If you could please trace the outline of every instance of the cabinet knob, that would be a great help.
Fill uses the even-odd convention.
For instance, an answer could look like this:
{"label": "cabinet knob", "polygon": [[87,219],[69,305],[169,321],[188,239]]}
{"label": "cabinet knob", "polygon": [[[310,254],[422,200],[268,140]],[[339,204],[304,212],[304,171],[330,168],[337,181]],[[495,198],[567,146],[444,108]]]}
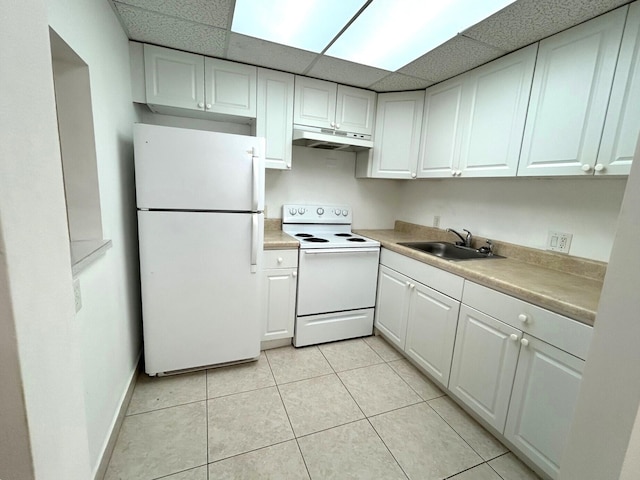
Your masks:
{"label": "cabinet knob", "polygon": [[525,338],[522,338],[520,341],[520,342],[523,347],[527,347],[529,345],[529,341]]}
{"label": "cabinet knob", "polygon": [[208,103],[207,105],[206,103],[206,109],[208,110],[212,108],[212,105]]}
{"label": "cabinet knob", "polygon": [[337,129],[339,129],[341,125],[340,124],[336,124],[335,127]]}
{"label": "cabinet knob", "polygon": [[452,176],[456,176],[456,170],[451,170],[451,174]]}
{"label": "cabinet knob", "polygon": [[200,102],[197,104],[198,108],[203,109],[204,109],[204,103],[202,102]]}
{"label": "cabinet knob", "polygon": [[277,263],[279,264],[283,262],[283,258],[282,257],[278,257],[277,259]]}
{"label": "cabinet knob", "polygon": [[412,173],[411,176],[412,178],[416,178],[417,176],[417,174],[416,173]]}
{"label": "cabinet knob", "polygon": [[295,277],[293,278],[297,277],[297,272],[295,271],[293,272],[292,273],[292,277]]}
{"label": "cabinet knob", "polygon": [[330,126],[333,128],[337,127],[336,126],[335,122],[330,122]]}
{"label": "cabinet knob", "polygon": [[415,289],[415,284],[411,284],[410,287],[410,289],[413,289],[411,290]]}
{"label": "cabinet knob", "polygon": [[605,168],[603,164],[598,163],[598,164],[595,165],[594,169],[596,172],[600,172],[604,170]]}
{"label": "cabinet knob", "polygon": [[516,334],[511,334],[510,337],[511,340],[516,341],[518,340],[518,335]]}
{"label": "cabinet knob", "polygon": [[591,165],[587,164],[583,164],[581,167],[581,169],[585,172],[590,172],[592,168]]}
{"label": "cabinet knob", "polygon": [[529,321],[529,317],[525,314],[522,314],[518,315],[518,319],[522,322],[525,323]]}
{"label": "cabinet knob", "polygon": [[460,177],[462,175],[462,171],[461,170],[457,170],[456,172],[456,176]]}
{"label": "cabinet knob", "polygon": [[411,283],[407,281],[406,282],[406,287],[410,287],[411,285]]}

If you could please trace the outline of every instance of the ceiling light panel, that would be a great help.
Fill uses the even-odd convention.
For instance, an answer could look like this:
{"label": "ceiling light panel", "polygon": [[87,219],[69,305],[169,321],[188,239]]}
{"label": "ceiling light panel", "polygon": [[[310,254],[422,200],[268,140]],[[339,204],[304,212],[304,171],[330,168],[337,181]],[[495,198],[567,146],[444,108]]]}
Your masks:
{"label": "ceiling light panel", "polygon": [[515,0],[374,0],[365,10],[328,50],[326,54],[354,62],[388,70],[395,71],[455,36],[459,33],[500,10]]}
{"label": "ceiling light panel", "polygon": [[236,0],[233,21],[231,30],[234,32],[313,52],[320,53],[362,7],[367,2],[364,0]]}

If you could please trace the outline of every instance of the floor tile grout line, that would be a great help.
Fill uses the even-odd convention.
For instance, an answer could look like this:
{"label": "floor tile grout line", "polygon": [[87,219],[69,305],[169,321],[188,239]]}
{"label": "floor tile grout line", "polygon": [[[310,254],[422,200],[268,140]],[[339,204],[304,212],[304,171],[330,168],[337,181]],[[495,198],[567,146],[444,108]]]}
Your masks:
{"label": "floor tile grout line", "polygon": [[444,480],[455,480],[455,477],[471,470],[487,463],[488,462],[484,461],[483,462],[460,471],[454,474],[444,478]]}
{"label": "floor tile grout line", "polygon": [[[301,457],[309,478],[311,479],[311,475],[305,458],[301,448],[294,428],[293,427],[290,416],[288,412],[277,381],[276,380],[276,385],[277,391],[281,401],[286,416],[290,426],[293,437]],[[275,382],[275,376],[269,360],[267,354],[265,353],[269,367],[270,368]]]}
{"label": "floor tile grout line", "polygon": [[169,478],[175,475],[179,474],[193,470],[203,467],[207,467],[207,463],[199,465],[198,465],[182,470],[164,475],[158,477],[154,477],[149,480],[160,480]]}
{"label": "floor tile grout line", "polygon": [[205,419],[206,425],[206,458],[207,462],[206,475],[206,479],[209,480],[209,470],[208,466],[209,460],[209,416],[208,412],[209,404],[208,377],[209,377],[208,371],[206,371],[205,376],[205,395],[207,398],[205,402],[205,411],[206,415]]}
{"label": "floor tile grout line", "polygon": [[411,478],[409,476],[400,463],[386,443],[380,434],[372,423],[369,417],[367,417],[366,420],[369,424],[380,440],[400,469],[407,479]]}
{"label": "floor tile grout line", "polygon": [[[430,405],[428,401],[426,401],[427,404],[442,420],[462,439],[464,443],[468,445],[471,450],[479,456],[485,463],[492,459],[487,460],[457,431],[455,427],[448,422],[434,407]],[[493,436],[492,434],[479,424],[482,429],[488,433]],[[441,396],[436,398],[442,398]],[[504,455],[501,454],[497,456]],[[472,419],[474,422],[476,421]],[[507,453],[509,452],[504,452]],[[493,457],[496,458],[498,457]]]}

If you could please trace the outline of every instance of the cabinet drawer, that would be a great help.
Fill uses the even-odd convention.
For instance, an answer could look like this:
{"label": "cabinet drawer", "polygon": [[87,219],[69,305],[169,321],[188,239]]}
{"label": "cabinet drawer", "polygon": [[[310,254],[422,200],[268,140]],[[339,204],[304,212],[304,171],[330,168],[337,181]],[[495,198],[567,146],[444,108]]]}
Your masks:
{"label": "cabinet drawer", "polygon": [[380,263],[401,273],[450,297],[460,300],[462,295],[464,279],[456,275],[397,253],[383,248],[381,250]]}
{"label": "cabinet drawer", "polygon": [[553,312],[469,281],[465,281],[462,302],[478,310],[494,317],[510,325],[582,359],[586,358],[591,339],[593,328],[587,325]]}
{"label": "cabinet drawer", "polygon": [[290,249],[288,250],[267,250],[263,252],[263,269],[293,268],[296,268],[298,264],[298,249]]}

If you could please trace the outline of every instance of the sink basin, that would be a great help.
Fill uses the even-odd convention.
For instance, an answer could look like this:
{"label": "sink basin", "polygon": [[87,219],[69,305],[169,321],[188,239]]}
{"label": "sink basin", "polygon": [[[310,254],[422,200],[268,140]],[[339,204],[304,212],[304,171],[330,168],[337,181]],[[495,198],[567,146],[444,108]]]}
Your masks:
{"label": "sink basin", "polygon": [[479,252],[478,250],[471,248],[460,246],[446,242],[407,242],[405,243],[399,243],[399,245],[405,246],[422,252],[442,258],[446,260],[458,261],[462,260],[481,259],[492,259],[505,258],[498,255]]}

